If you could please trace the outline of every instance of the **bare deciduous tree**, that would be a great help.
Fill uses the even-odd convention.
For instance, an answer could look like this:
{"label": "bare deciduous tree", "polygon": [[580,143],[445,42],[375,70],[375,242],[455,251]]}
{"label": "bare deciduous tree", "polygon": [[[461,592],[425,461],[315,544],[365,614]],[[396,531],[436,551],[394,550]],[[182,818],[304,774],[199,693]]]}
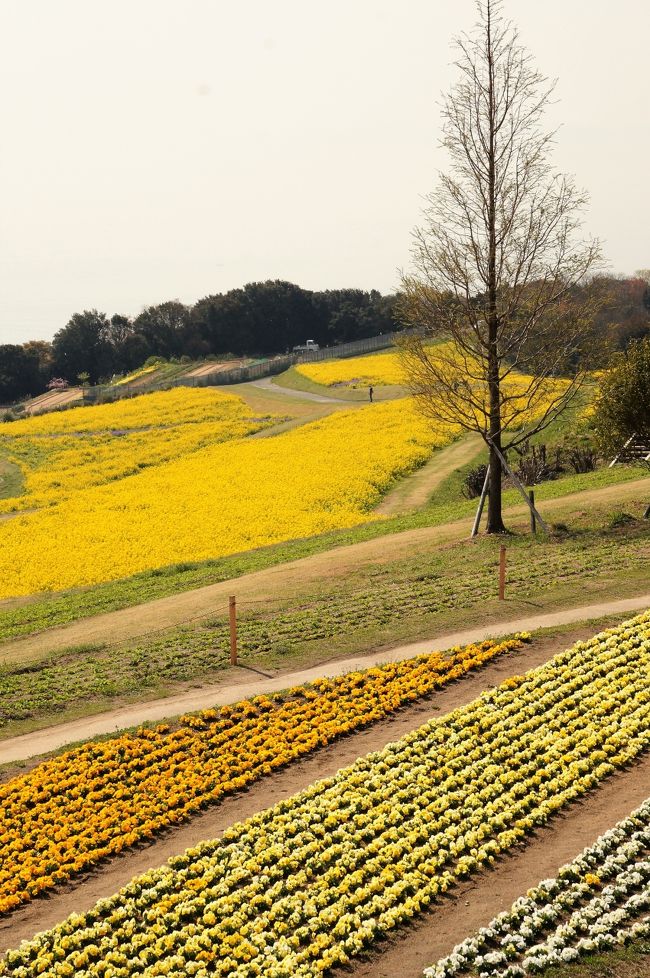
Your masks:
{"label": "bare deciduous tree", "polygon": [[[586,199],[569,176],[556,174],[548,160],[553,135],[541,127],[542,112],[554,87],[534,68],[513,26],[502,17],[500,0],[478,0],[479,19],[473,33],[457,38],[459,80],[443,103],[443,144],[452,159],[449,173],[441,175],[438,188],[428,196],[423,225],[414,232],[414,273],[403,277],[402,319],[419,329],[402,342],[401,351],[411,390],[427,415],[439,421],[451,422],[481,433],[491,453],[487,532],[504,532],[501,503],[501,453],[545,427],[566,408],[581,384],[583,373],[576,367],[599,297],[596,289],[576,288],[600,262],[599,242],[577,240]],[[557,376],[570,373],[565,386],[557,385]],[[431,339],[448,339],[447,345],[431,346]]]}

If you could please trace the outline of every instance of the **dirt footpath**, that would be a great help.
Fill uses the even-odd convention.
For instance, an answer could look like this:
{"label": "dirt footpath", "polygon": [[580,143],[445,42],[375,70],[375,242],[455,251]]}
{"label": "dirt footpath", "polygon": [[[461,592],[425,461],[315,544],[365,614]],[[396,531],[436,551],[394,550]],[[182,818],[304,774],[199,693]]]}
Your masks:
{"label": "dirt footpath", "polygon": [[[193,688],[177,695],[121,707],[106,713],[71,721],[0,741],[0,764],[10,763],[50,752],[66,745],[148,722],[155,722],[185,713],[227,704],[263,693],[268,693],[311,682],[318,678],[336,676],[382,663],[398,661],[418,655],[518,632],[555,627],[576,622],[586,622],[604,617],[632,615],[650,607],[650,593],[616,602],[607,602],[558,611],[532,617],[486,624],[479,628],[447,634],[371,654],[336,660],[296,672],[285,672],[273,677],[268,677],[244,668],[229,671],[230,682]],[[586,635],[593,635],[593,627],[586,626]]]}
{"label": "dirt footpath", "polygon": [[304,391],[278,385],[274,383],[272,377],[267,377],[259,380],[250,382],[251,386],[264,390],[271,390],[281,392],[283,396],[321,403],[328,403],[332,402],[350,404],[349,400]]}
{"label": "dirt footpath", "polygon": [[[70,912],[85,912],[99,899],[110,896],[137,874],[142,873],[203,840],[219,837],[226,827],[306,788],[320,778],[328,777],[370,751],[379,750],[427,721],[431,716],[442,715],[474,699],[482,691],[510,676],[541,664],[572,641],[590,636],[591,630],[584,625],[570,636],[543,640],[514,654],[497,659],[482,669],[368,729],[350,735],[255,783],[249,790],[233,796],[147,845],[111,859],[79,881],[21,908],[0,923],[0,953],[63,920]],[[360,964],[359,975],[420,976],[422,967],[447,950],[473,928],[475,919],[482,924],[538,880],[549,875],[650,794],[650,757],[644,758],[629,771],[621,773],[590,794],[588,801],[569,809],[547,828],[539,831],[527,849],[502,862],[496,872],[477,877],[423,919],[408,941],[400,941],[393,958],[379,958],[376,965]]]}
{"label": "dirt footpath", "polygon": [[[436,527],[424,527],[336,548],[291,562],[277,565],[230,580],[183,592],[143,604],[84,619],[31,636],[0,645],[0,658],[8,663],[39,657],[67,647],[89,643],[117,643],[181,624],[193,618],[227,609],[229,595],[235,592],[242,603],[277,600],[280,594],[283,600],[289,600],[302,593],[314,582],[344,578],[364,563],[392,561],[406,558],[416,551],[463,539],[469,536],[472,518]],[[620,506],[650,484],[646,478],[619,485],[585,491],[545,502],[543,511],[550,516],[579,500],[580,508],[587,510],[591,504],[611,503]],[[504,510],[511,522],[529,515],[524,504]],[[8,600],[1,603],[5,608],[25,602]]]}
{"label": "dirt footpath", "polygon": [[421,508],[425,505],[442,482],[460,467],[470,462],[482,451],[484,443],[479,436],[470,435],[435,453],[429,462],[406,479],[402,480],[392,491],[388,493],[377,508],[375,512],[385,515],[394,515]]}

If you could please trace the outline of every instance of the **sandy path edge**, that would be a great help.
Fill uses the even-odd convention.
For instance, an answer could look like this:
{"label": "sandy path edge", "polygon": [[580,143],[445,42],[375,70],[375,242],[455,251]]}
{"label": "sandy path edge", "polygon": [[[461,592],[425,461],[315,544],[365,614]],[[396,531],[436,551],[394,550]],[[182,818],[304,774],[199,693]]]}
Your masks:
{"label": "sandy path edge", "polygon": [[[73,645],[108,642],[112,644],[144,636],[150,632],[178,626],[194,618],[227,612],[229,594],[235,593],[239,602],[277,600],[280,592],[284,601],[301,594],[311,582],[344,577],[364,563],[390,559],[399,560],[410,555],[418,547],[436,546],[468,538],[473,519],[465,519],[438,526],[425,526],[337,547],[254,571],[237,577],[81,619],[34,634],[0,643],[0,659],[9,662],[38,657]],[[620,507],[642,487],[650,486],[650,479],[644,478],[622,484],[571,494],[544,503],[544,513],[550,515],[575,501],[583,510],[595,502],[611,501]],[[504,510],[510,520],[528,516],[528,510],[522,503]],[[25,599],[6,599],[0,607],[10,608],[13,602],[25,605]]]}
{"label": "sandy path edge", "polygon": [[[254,681],[204,686],[173,696],[119,708],[111,712],[64,723],[0,742],[0,765],[53,751],[65,745],[149,721],[156,721],[185,712],[203,709],[309,682],[321,677],[332,677],[354,670],[392,661],[399,661],[422,653],[444,650],[456,645],[462,645],[520,631],[527,631],[601,618],[607,615],[630,614],[650,608],[650,593],[632,598],[588,605],[520,619],[494,623],[478,628],[439,636],[365,656],[360,655],[323,664],[297,672],[281,674],[271,678],[255,675]],[[242,670],[243,677],[250,675]]]}

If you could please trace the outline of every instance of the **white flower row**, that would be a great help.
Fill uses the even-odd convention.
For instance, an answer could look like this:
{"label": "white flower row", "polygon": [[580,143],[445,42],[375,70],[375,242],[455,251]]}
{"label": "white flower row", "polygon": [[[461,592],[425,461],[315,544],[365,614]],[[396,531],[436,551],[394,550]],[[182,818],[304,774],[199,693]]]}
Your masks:
{"label": "white flower row", "polygon": [[407,921],[462,877],[489,863],[561,809],[650,746],[650,612],[575,647],[522,677],[514,677],[466,706],[436,720],[273,807],[229,828],[220,841],[204,843],[158,869],[136,878],[119,893],[10,952],[0,967],[0,978],[31,978],[35,975],[116,978],[198,975],[279,978],[311,978],[347,961],[396,926]]}
{"label": "white flower row", "polygon": [[425,978],[454,978],[472,973],[485,978],[519,978],[578,960],[582,955],[604,951],[650,935],[650,798],[631,815],[606,833],[571,862],[560,869],[556,878],[543,881],[477,933],[456,946],[450,955],[424,971]]}

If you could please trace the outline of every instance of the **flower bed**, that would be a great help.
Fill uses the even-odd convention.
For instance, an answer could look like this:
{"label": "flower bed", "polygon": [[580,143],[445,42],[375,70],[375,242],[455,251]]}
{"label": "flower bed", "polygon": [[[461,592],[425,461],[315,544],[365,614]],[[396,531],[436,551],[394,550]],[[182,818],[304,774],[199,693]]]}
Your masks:
{"label": "flower bed", "polygon": [[448,656],[435,653],[293,688],[282,698],[259,697],[223,708],[181,718],[182,728],[171,731],[163,725],[101,742],[91,742],[45,762],[0,787],[0,914],[8,912],[22,903],[85,870],[101,860],[190,817],[194,813],[293,760],[345,734],[389,715],[402,705],[426,695],[501,654],[522,648],[521,638],[498,643],[486,642],[452,650]]}
{"label": "flower bed", "polygon": [[485,928],[455,947],[452,953],[424,972],[425,978],[456,978],[477,974],[484,978],[519,978],[578,961],[583,955],[605,952],[650,936],[650,798],[643,805],[586,849],[574,860],[560,869],[556,878],[545,880],[516,901],[510,910],[499,915]]}
{"label": "flower bed", "polygon": [[[380,517],[371,512],[394,481],[429,460],[434,450],[452,442],[459,434],[454,427],[428,424],[408,399],[335,414],[271,438],[236,438],[225,443],[196,447],[181,456],[113,481],[80,489],[58,504],[0,524],[0,598],[59,590],[112,580],[179,562],[204,560],[352,526]],[[145,402],[155,394],[134,399]],[[118,405],[103,405],[88,412]],[[110,457],[101,462],[109,467]]]}
{"label": "flower bed", "polygon": [[1,977],[30,978],[34,975],[108,975],[119,978],[135,975],[311,978],[344,963],[398,925],[409,920],[461,878],[497,858],[564,807],[650,746],[648,673],[650,665],[650,617],[648,613],[572,648],[546,665],[509,680],[465,706],[362,759],[330,778],[226,830],[220,840],[201,844],[159,868],[136,878],[117,894],[10,952],[0,970]]}
{"label": "flower bed", "polygon": [[202,448],[249,435],[281,419],[272,417],[254,418],[245,402],[239,397],[211,389],[197,390],[179,388],[104,405],[77,408],[64,412],[39,415],[0,428],[0,452],[21,467],[25,485],[21,496],[0,500],[0,512],[54,506],[73,495],[92,487],[115,482],[174,459],[182,458]]}

